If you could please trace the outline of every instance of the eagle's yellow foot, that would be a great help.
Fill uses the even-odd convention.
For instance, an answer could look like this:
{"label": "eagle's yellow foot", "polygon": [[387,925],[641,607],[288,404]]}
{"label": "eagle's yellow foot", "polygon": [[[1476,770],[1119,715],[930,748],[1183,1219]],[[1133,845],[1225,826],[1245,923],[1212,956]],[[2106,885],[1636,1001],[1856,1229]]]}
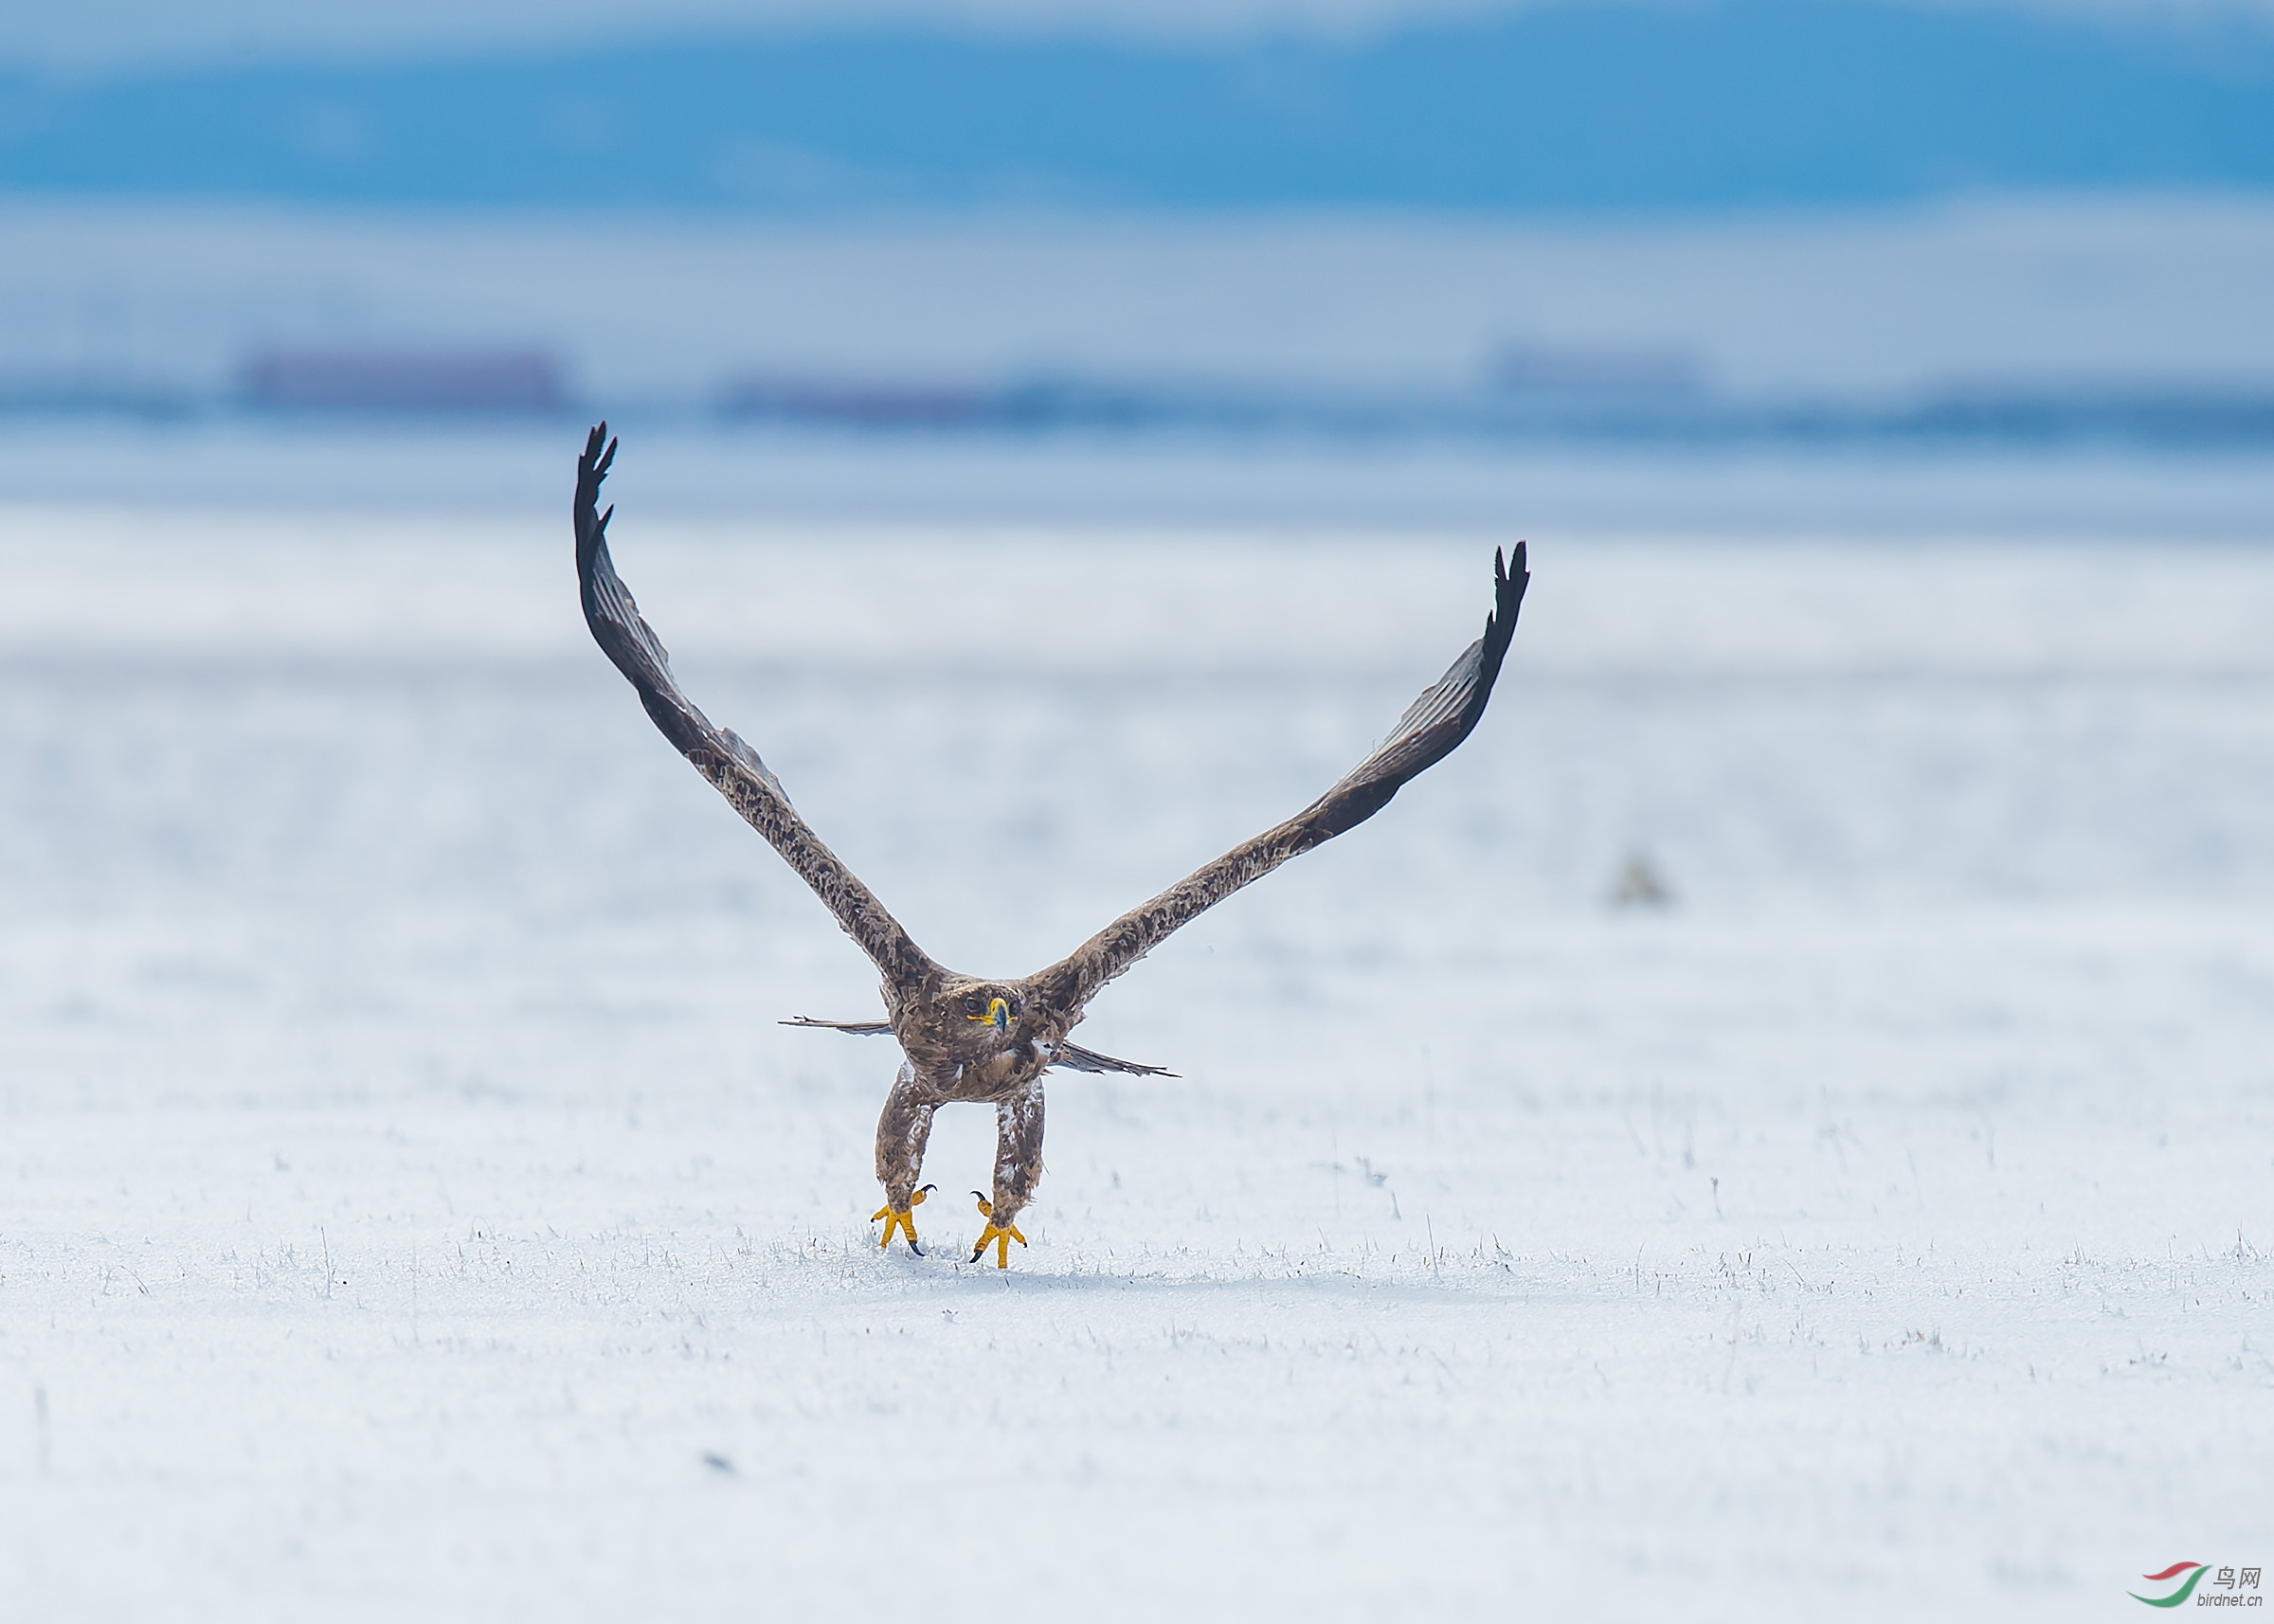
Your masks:
{"label": "eagle's yellow foot", "polygon": [[1015,1238],[1023,1249],[1028,1245],[1027,1239],[1015,1224],[996,1225],[992,1220],[992,1206],[988,1200],[975,1191],[979,1213],[990,1219],[975,1245],[971,1261],[978,1262],[991,1240],[996,1244],[999,1269],[1007,1269],[1008,1243]]}
{"label": "eagle's yellow foot", "polygon": [[[879,1249],[888,1249],[896,1230],[904,1230],[911,1252],[919,1256],[925,1255],[912,1221],[912,1210],[894,1211],[889,1203],[873,1215],[871,1221],[884,1220],[885,1226]],[[910,1199],[910,1208],[922,1203],[929,1192],[937,1186],[928,1184],[913,1192]]]}

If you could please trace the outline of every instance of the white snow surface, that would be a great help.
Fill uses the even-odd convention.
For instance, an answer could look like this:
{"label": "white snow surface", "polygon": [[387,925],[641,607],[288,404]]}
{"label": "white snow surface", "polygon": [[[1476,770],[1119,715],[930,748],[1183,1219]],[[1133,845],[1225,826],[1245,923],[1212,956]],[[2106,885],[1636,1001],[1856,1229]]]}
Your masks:
{"label": "white snow surface", "polygon": [[[782,1016],[872,1017],[875,975],[789,872],[660,741],[577,620],[565,517],[89,505],[0,514],[0,1611],[12,1617],[2126,1618],[2144,1572],[2267,1557],[2274,1373],[2274,551],[2175,539],[1777,541],[1534,532],[1535,583],[1494,704],[1473,738],[1373,820],[1193,924],[1100,999],[1080,1040],[1181,1075],[1054,1078],[1047,1173],[1008,1272],[969,1263],[992,1118],[942,1112],[918,1257],[875,1249],[871,1125],[897,1059],[889,1042],[780,1028]],[[623,511],[617,558],[698,702],[756,743],[813,822],[937,957],[969,971],[1021,973],[1320,790],[1476,635],[1495,533],[734,520]],[[1606,896],[1635,853],[1672,885],[1670,908],[1619,911]]]}

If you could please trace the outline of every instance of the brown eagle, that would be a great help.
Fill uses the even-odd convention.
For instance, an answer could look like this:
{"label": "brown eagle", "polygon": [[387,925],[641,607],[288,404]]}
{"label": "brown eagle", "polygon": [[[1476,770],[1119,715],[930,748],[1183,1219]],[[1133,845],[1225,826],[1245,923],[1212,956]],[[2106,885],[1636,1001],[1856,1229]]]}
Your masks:
{"label": "brown eagle", "polygon": [[1401,785],[1458,747],[1481,717],[1508,645],[1528,579],[1525,543],[1516,543],[1511,569],[1494,553],[1495,602],[1481,637],[1404,713],[1391,737],[1312,804],[1110,923],[1067,957],[1023,979],[998,980],[963,975],[933,961],[801,818],[773,772],[740,736],[713,723],[680,692],[664,650],[613,567],[605,534],[613,511],[598,512],[599,491],[618,447],[603,424],[593,428],[579,464],[574,504],[575,549],[584,613],[597,643],[633,686],[659,730],[807,882],[882,974],[883,1022],[788,1022],[897,1038],[904,1058],[878,1122],[875,1168],[884,1190],[882,1246],[899,1230],[920,1254],[911,1211],[932,1186],[917,1186],[933,1113],[946,1102],[990,1103],[998,1113],[998,1144],[991,1196],[978,1197],[984,1226],[971,1255],[975,1262],[993,1241],[999,1267],[1006,1267],[1009,1241],[1027,1242],[1014,1222],[1039,1182],[1044,1122],[1043,1074],[1053,1068],[1164,1075],[1161,1069],[1110,1058],[1067,1041],[1092,999],[1173,931],[1237,890],[1380,811]]}

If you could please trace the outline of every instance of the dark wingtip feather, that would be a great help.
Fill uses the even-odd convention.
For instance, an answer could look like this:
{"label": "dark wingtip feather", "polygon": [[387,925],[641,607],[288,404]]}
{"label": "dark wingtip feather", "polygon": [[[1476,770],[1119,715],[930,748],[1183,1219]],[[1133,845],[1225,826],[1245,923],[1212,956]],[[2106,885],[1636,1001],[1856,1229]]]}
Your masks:
{"label": "dark wingtip feather", "polygon": [[593,555],[602,542],[608,516],[597,514],[599,493],[616,451],[616,441],[606,438],[606,424],[604,421],[589,431],[587,444],[578,460],[572,516],[580,578],[589,574]]}
{"label": "dark wingtip feather", "polygon": [[1526,562],[1526,544],[1521,540],[1515,545],[1511,568],[1499,546],[1495,550],[1495,598],[1493,609],[1489,612],[1484,638],[1483,661],[1472,713],[1480,716],[1511,640],[1529,577]]}

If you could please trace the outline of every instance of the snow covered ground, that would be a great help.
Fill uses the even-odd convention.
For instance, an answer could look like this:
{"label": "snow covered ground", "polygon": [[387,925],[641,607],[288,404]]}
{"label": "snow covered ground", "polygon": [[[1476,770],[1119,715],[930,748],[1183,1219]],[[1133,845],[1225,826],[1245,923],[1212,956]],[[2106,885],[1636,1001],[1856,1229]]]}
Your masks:
{"label": "snow covered ground", "polygon": [[[1744,541],[1689,533],[1533,530],[1535,584],[1499,695],[1477,736],[1365,827],[1276,874],[1177,937],[1099,1001],[1083,1040],[1182,1075],[1055,1083],[1047,1176],[1009,1272],[965,1263],[990,1145],[985,1112],[942,1115],[923,1259],[875,1251],[869,1139],[892,1049],[772,1022],[874,1011],[873,974],[810,895],[659,740],[577,622],[562,491],[547,511],[17,505],[0,518],[0,1597],[27,1617],[2125,1617],[2140,1576],[2182,1559],[2264,1565],[2274,1424],[2274,550],[2173,536]],[[757,741],[811,820],[936,955],[966,969],[1022,972],[1333,780],[1477,629],[1498,533],[1396,529],[735,520],[645,506],[628,444],[618,558],[700,703]],[[1673,886],[1670,908],[1615,910],[1606,896],[1635,853]]]}

